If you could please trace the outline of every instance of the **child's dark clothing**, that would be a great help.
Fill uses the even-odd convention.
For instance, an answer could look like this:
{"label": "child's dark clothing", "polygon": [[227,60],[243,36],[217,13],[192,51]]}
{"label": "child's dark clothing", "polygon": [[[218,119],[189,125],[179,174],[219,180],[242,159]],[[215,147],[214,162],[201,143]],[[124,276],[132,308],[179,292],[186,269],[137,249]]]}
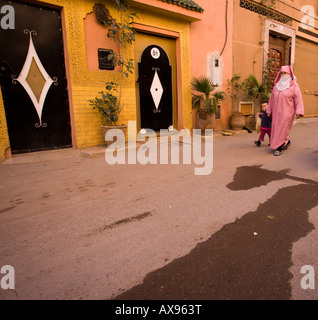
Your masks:
{"label": "child's dark clothing", "polygon": [[259,116],[262,120],[261,119],[261,124],[260,129],[263,130],[267,130],[265,131],[271,130],[272,120],[270,117],[269,118],[266,112],[261,113],[263,114],[259,114]]}
{"label": "child's dark clothing", "polygon": [[260,113],[259,116],[261,119],[260,131],[259,140],[254,143],[258,146],[260,146],[262,140],[263,142],[266,134],[270,137],[269,138],[270,140],[271,133],[271,129],[272,119],[269,117],[268,116],[266,112],[262,112],[264,113]]}

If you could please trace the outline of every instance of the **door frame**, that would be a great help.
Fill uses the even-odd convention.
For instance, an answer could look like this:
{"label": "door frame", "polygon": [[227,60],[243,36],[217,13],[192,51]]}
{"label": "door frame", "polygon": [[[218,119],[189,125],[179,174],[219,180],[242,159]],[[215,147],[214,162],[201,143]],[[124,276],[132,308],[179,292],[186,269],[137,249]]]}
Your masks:
{"label": "door frame", "polygon": [[[284,38],[289,38],[288,42],[286,43],[290,45],[290,51],[286,49],[285,51],[285,55],[284,60],[285,58],[287,53],[289,55],[289,59],[291,68],[293,69],[294,67],[295,58],[296,38],[296,30],[292,28],[287,26],[268,19],[265,19],[264,34],[264,43],[263,66],[263,70],[265,70],[266,64],[268,60],[269,45],[269,37],[271,33],[279,34]],[[284,61],[282,62],[284,65]]]}
{"label": "door frame", "polygon": [[[164,37],[167,38],[174,39],[176,43],[176,91],[177,95],[176,99],[177,107],[176,105],[177,119],[177,130],[180,131],[183,127],[183,95],[182,84],[181,61],[181,52],[180,33],[178,32],[168,30],[155,27],[148,26],[138,23],[134,23],[134,27],[138,33],[138,31],[146,34]],[[137,130],[140,131],[140,120],[138,115],[137,119],[138,121],[137,126]],[[138,90],[138,83],[136,83],[136,90]],[[137,101],[137,106],[139,106],[139,101]],[[137,77],[137,71],[136,74]]]}
{"label": "door frame", "polygon": [[64,7],[50,5],[50,6],[59,10],[60,10],[61,17],[62,33],[64,52],[65,69],[67,84],[68,95],[69,101],[69,112],[70,118],[71,132],[72,144],[73,148],[77,148],[78,147],[77,142],[74,112],[73,104],[72,89],[71,73],[70,62],[68,46],[67,41],[67,35],[66,31],[67,29],[66,24],[65,11]]}

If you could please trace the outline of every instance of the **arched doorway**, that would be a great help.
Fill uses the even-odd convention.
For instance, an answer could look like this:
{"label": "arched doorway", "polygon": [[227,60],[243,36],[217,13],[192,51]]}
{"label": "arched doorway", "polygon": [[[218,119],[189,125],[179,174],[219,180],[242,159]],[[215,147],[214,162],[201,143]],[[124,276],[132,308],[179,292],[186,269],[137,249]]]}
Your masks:
{"label": "arched doorway", "polygon": [[160,131],[160,129],[167,129],[171,126],[177,126],[177,97],[176,74],[176,45],[174,39],[166,38],[148,34],[138,33],[136,37],[135,55],[137,84],[136,86],[138,125],[139,129],[151,129],[155,131]]}

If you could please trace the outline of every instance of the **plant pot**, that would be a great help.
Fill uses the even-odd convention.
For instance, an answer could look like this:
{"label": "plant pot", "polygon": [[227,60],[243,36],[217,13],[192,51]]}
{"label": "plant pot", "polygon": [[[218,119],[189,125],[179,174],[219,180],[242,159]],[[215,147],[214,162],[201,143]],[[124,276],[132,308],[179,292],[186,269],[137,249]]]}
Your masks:
{"label": "plant pot", "polygon": [[103,125],[101,126],[102,128],[104,139],[106,135],[106,133],[110,130],[117,129],[121,130],[124,134],[124,140],[122,141],[118,140],[119,136],[118,138],[117,136],[117,140],[111,141],[105,141],[108,148],[110,146],[115,142],[113,141],[117,141],[124,145],[125,143],[126,138],[127,130],[128,125],[127,124],[123,124],[121,125],[113,125],[105,126]]}
{"label": "plant pot", "polygon": [[205,129],[212,129],[214,130],[216,125],[215,114],[213,113],[209,115],[207,114],[203,116],[198,112],[197,115],[197,128],[202,130],[202,135],[206,134],[205,133]]}
{"label": "plant pot", "polygon": [[231,122],[231,126],[233,130],[242,130],[245,125],[245,118],[244,113],[240,112],[234,112],[232,113]]}

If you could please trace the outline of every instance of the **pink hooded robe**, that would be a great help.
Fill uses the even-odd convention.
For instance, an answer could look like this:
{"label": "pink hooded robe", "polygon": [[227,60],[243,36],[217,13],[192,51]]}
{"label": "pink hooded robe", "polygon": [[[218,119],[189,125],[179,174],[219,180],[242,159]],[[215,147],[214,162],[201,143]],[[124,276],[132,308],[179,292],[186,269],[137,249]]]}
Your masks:
{"label": "pink hooded robe", "polygon": [[[297,80],[290,66],[282,66],[275,80],[273,90],[269,101],[267,110],[267,114],[271,114],[272,118],[272,129],[270,143],[270,147],[275,150],[283,144],[286,145],[289,140],[289,133],[293,124],[294,119],[296,114],[303,116],[304,114],[304,107],[301,93]],[[292,78],[289,88],[284,90],[280,91],[276,88],[276,85],[279,81],[281,77],[281,72],[286,72],[290,74]]]}

